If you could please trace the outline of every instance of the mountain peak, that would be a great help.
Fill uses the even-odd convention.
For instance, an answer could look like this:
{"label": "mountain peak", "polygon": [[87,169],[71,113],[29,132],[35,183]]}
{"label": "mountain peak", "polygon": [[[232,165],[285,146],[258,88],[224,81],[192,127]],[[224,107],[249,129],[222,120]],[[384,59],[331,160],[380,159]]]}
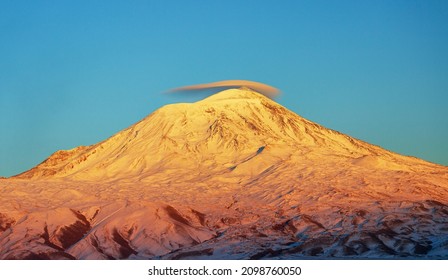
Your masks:
{"label": "mountain peak", "polygon": [[[408,170],[416,161],[397,155],[373,145],[360,141],[307,120],[294,113],[267,97],[249,88],[243,87],[222,91],[195,103],[184,103],[167,105],[157,110],[139,122],[98,144],[69,151],[56,152],[48,159],[34,168],[19,175],[20,178],[66,177],[78,180],[113,180],[123,178],[151,178],[157,170],[178,170],[194,173],[200,172],[219,173],[238,167],[238,172],[247,176],[259,172],[279,162],[287,162],[289,158],[312,158],[317,162],[330,157],[338,164],[342,161],[352,161],[357,165],[366,165],[370,167],[381,168],[393,166],[393,170]],[[369,160],[362,160],[367,155]]]}
{"label": "mountain peak", "polygon": [[13,179],[0,179],[0,259],[63,258],[94,259],[151,259],[214,258],[218,259],[297,258],[423,258],[446,259],[448,255],[448,168],[393,153],[309,121],[249,88],[240,88],[223,91],[195,103],[171,104],[157,110],[139,122],[98,144],[55,153],[39,165]]}
{"label": "mountain peak", "polygon": [[249,99],[266,100],[270,100],[262,94],[258,93],[258,92],[247,87],[240,87],[240,88],[224,90],[202,100],[199,102],[212,102],[221,100],[238,99]]}

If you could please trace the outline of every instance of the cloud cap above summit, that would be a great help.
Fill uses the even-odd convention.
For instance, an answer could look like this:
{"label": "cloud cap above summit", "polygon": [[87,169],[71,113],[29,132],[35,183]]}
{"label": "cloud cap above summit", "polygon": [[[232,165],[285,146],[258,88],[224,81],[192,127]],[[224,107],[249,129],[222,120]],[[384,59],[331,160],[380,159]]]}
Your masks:
{"label": "cloud cap above summit", "polygon": [[168,92],[191,91],[198,90],[202,90],[206,89],[227,87],[230,88],[247,87],[252,89],[272,99],[281,92],[276,88],[266,84],[258,82],[246,80],[224,80],[215,82],[200,84],[185,86],[180,87],[169,90]]}

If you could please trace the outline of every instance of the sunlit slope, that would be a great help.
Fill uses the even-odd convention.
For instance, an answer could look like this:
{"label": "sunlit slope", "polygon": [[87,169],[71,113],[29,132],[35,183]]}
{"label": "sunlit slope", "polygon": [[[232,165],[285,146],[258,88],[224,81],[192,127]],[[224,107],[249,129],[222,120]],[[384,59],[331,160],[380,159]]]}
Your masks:
{"label": "sunlit slope", "polygon": [[95,145],[57,152],[34,168],[11,179],[0,179],[0,259],[130,259],[163,258],[172,259],[323,258],[448,258],[448,168],[391,152],[308,121],[271,100],[249,89],[242,88],[224,91],[196,103],[164,106],[136,124]]}
{"label": "sunlit slope", "polygon": [[[169,169],[178,168],[182,172],[196,172],[205,168],[209,172],[223,172],[237,170],[242,173],[263,171],[259,169],[280,162],[293,162],[300,158],[319,157],[323,160],[332,160],[328,157],[337,156],[340,160],[351,161],[358,165],[377,168],[408,170],[413,164],[425,164],[424,162],[396,155],[379,148],[308,121],[269,99],[249,89],[231,89],[192,104],[175,104],[162,107],[138,123],[122,131],[103,142],[89,147],[80,147],[67,151],[58,151],[40,165],[16,177],[19,178],[43,178],[50,177],[92,180],[125,179],[131,178],[147,179],[156,173]],[[259,155],[259,159],[251,162],[250,167],[244,162]],[[253,164],[260,165],[257,169]]]}

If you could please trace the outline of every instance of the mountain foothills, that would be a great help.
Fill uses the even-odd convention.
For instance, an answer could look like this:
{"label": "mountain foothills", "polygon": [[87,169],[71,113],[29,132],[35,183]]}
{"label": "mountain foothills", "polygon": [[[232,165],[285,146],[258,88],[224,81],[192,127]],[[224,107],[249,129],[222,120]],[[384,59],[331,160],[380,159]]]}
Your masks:
{"label": "mountain foothills", "polygon": [[157,110],[141,121],[98,144],[57,152],[32,169],[14,177],[0,180],[0,259],[249,259],[346,258],[448,258],[448,167],[397,154],[321,126],[299,116],[253,90],[241,88],[223,91],[196,103],[167,105]]}

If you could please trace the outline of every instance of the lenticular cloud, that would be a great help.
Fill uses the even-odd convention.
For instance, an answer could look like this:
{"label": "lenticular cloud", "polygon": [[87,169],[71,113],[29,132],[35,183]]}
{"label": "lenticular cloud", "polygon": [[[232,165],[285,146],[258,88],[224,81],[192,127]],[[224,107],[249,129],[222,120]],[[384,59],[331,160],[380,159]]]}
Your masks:
{"label": "lenticular cloud", "polygon": [[188,91],[197,90],[201,90],[215,88],[227,87],[231,88],[238,87],[247,87],[252,89],[272,99],[274,97],[279,94],[279,90],[276,88],[263,83],[245,80],[225,80],[221,81],[209,83],[193,85],[180,87],[170,90],[170,92]]}

